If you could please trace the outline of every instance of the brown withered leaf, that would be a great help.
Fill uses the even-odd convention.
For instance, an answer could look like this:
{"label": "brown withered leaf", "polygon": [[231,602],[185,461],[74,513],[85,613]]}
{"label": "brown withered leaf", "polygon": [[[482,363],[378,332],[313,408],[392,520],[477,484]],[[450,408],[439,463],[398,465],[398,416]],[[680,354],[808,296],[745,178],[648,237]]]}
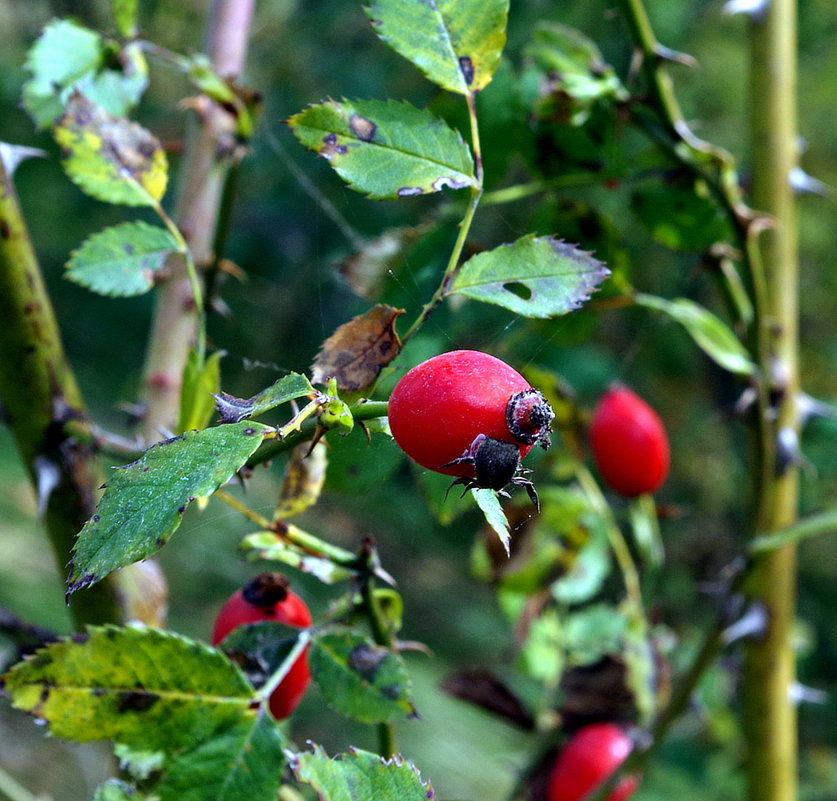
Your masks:
{"label": "brown withered leaf", "polygon": [[485,670],[475,669],[455,672],[442,681],[441,687],[445,692],[493,713],[526,730],[534,729],[534,719],[518,696],[493,674]]}
{"label": "brown withered leaf", "polygon": [[399,355],[402,344],[395,330],[395,321],[405,310],[378,303],[372,309],[342,325],[324,342],[312,366],[312,383],[326,384],[331,377],[336,379],[339,390],[353,392],[367,388],[374,382],[382,369]]}

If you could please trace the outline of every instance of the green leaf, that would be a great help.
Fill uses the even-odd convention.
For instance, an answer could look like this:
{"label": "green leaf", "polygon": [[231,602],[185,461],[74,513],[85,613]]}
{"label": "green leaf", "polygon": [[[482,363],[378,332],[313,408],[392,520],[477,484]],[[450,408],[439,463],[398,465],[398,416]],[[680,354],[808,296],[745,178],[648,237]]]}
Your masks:
{"label": "green leaf", "polygon": [[120,50],[104,40],[99,34],[70,20],[54,20],[46,25],[40,37],[28,52],[25,67],[30,76],[23,88],[22,99],[23,107],[39,127],[46,127],[54,123],[62,114],[65,105],[73,91],[77,90],[112,114],[122,116],[128,113],[138,102],[148,83],[148,70],[142,51],[136,43],[129,43]]}
{"label": "green leaf", "polygon": [[261,414],[284,403],[294,399],[315,394],[315,390],[306,376],[296,373],[290,373],[267,388],[250,398],[243,399],[221,392],[213,395],[216,401],[215,405],[220,415],[219,421],[223,423],[236,423],[247,418]]}
{"label": "green leaf", "polygon": [[[552,112],[561,111],[563,116],[569,113],[570,122],[574,125],[582,125],[589,118],[592,107],[598,101],[612,98],[618,100],[627,99],[628,95],[612,67],[606,64],[597,45],[577,30],[549,21],[539,23],[534,32],[531,43],[524,50],[525,55],[537,68],[541,75],[542,106],[552,106]],[[538,113],[543,114],[547,109],[542,107]]]}
{"label": "green leaf", "polygon": [[801,542],[808,538],[827,533],[837,533],[837,507],[833,507],[822,512],[801,518],[793,524],[771,532],[759,535],[750,542],[749,547],[750,552],[754,554],[762,554],[769,553],[785,546]]}
{"label": "green leaf", "polygon": [[495,491],[491,489],[480,488],[470,490],[477,504],[483,513],[488,524],[497,534],[503,545],[507,555],[511,552],[509,545],[510,539],[509,524]]}
{"label": "green leaf", "polygon": [[261,710],[254,720],[247,719],[225,729],[175,757],[157,788],[161,801],[243,801],[273,801],[277,798],[284,765],[283,738],[277,723],[267,712]]}
{"label": "green leaf", "polygon": [[95,198],[109,203],[133,206],[157,206],[166,189],[168,168],[165,154],[158,140],[142,127],[128,120],[113,116],[96,105],[77,91],[71,97],[54,131],[55,137],[65,156],[64,167],[69,177],[85,192]]}
{"label": "green leaf", "polygon": [[620,654],[623,649],[624,641],[628,627],[628,621],[618,610],[606,604],[602,603],[585,607],[579,611],[568,616],[565,622],[565,644],[570,660],[573,664],[593,664],[606,654]]}
{"label": "green leaf", "polygon": [[376,754],[353,748],[346,754],[338,755],[330,759],[320,746],[314,746],[313,751],[294,755],[291,759],[291,766],[298,780],[312,786],[322,801],[426,801],[436,801],[437,797],[431,783],[423,781],[415,767],[398,755],[384,758]]}
{"label": "green leaf", "polygon": [[15,706],[47,722],[53,735],[78,742],[111,739],[139,749],[170,751],[192,747],[194,743],[209,738],[220,729],[251,719],[255,713],[249,709],[255,692],[240,670],[217,649],[172,633],[148,628],[106,626],[89,628],[86,634],[55,642],[13,667],[5,676],[5,690]]}
{"label": "green leaf", "polygon": [[[303,572],[309,573],[325,583],[333,584],[351,577],[356,573],[323,556],[314,554],[307,549],[287,541],[272,531],[263,531],[247,535],[242,541],[239,546],[247,559],[252,561],[261,560],[275,561],[289,565]],[[292,524],[285,522],[286,531],[291,531],[296,539],[301,535],[314,540],[318,540]],[[343,554],[347,563],[355,556],[346,550]]]}
{"label": "green leaf", "polygon": [[114,570],[152,555],[166,543],[179,526],[186,508],[195,498],[208,496],[232,477],[261,443],[268,427],[252,422],[219,426],[201,431],[190,431],[150,447],[139,460],[114,470],[95,514],[87,521],[79,534],[74,550],[68,586],[68,594],[98,581]]}
{"label": "green leaf", "polygon": [[133,786],[118,779],[113,778],[105,781],[97,787],[92,801],[137,801],[142,797]]}
{"label": "green leaf", "polygon": [[342,100],[313,105],[289,119],[288,123],[301,143],[325,158],[350,187],[374,199],[387,199],[438,192],[444,188],[459,189],[475,185],[474,166],[470,151],[458,132],[430,113],[404,102],[368,100]]}
{"label": "green leaf", "polygon": [[638,552],[650,568],[659,568],[664,562],[664,549],[661,537],[655,502],[651,494],[643,494],[631,500],[628,509],[631,529]]}
{"label": "green leaf", "polygon": [[72,255],[66,266],[66,277],[102,295],[126,297],[143,294],[153,287],[155,274],[164,268],[167,256],[179,250],[179,245],[172,235],[163,228],[138,221],[123,223],[103,230],[90,236]]}
{"label": "green leaf", "polygon": [[635,296],[635,301],[640,305],[661,311],[684,326],[687,332],[701,349],[720,366],[733,373],[741,375],[753,375],[758,369],[751,360],[748,351],[722,320],[702,306],[685,298],[670,300],[638,292]]}
{"label": "green leaf", "polygon": [[181,433],[188,430],[206,428],[215,409],[214,397],[220,388],[220,361],[226,352],[218,350],[202,361],[196,348],[192,347],[189,351],[187,362],[184,368],[177,431]]}
{"label": "green leaf", "polygon": [[136,35],[138,31],[138,10],[139,0],[111,0],[111,8],[116,28],[120,36],[128,38]]}
{"label": "green leaf", "polygon": [[235,662],[240,665],[255,688],[260,689],[267,681],[283,664],[296,645],[300,635],[300,629],[270,620],[238,626],[226,636],[220,646],[223,651],[232,657]]}
{"label": "green leaf", "polygon": [[708,250],[715,242],[729,241],[732,234],[727,216],[709,194],[702,183],[689,180],[676,180],[661,185],[657,184],[642,187],[632,194],[631,204],[634,211],[656,241],[669,248],[693,251]]}
{"label": "green leaf", "polygon": [[350,630],[332,630],[315,637],[312,643],[309,661],[312,676],[331,707],[341,714],[364,723],[390,722],[415,715],[415,709],[410,699],[411,681],[402,658],[388,649],[376,645],[361,633]]}
{"label": "green leaf", "polygon": [[414,64],[432,81],[444,88],[463,95],[474,94],[488,84],[498,65],[505,42],[509,0],[371,0],[365,10],[378,36],[395,51]]}
{"label": "green leaf", "polygon": [[543,318],[561,315],[579,308],[596,288],[611,273],[604,265],[589,254],[553,237],[536,237],[530,234],[514,242],[474,256],[462,265],[447,291],[448,295],[461,295],[475,300],[499,305],[525,317]]}

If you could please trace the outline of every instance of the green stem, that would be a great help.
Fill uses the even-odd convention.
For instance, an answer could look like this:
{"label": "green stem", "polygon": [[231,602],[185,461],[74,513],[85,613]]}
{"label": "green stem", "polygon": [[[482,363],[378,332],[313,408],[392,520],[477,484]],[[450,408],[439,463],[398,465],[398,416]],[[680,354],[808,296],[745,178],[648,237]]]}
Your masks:
{"label": "green stem", "polygon": [[[74,375],[65,354],[58,326],[12,180],[4,162],[5,152],[0,148],[0,319],[3,323],[0,333],[0,394],[7,422],[38,499],[39,508],[59,571],[63,574],[70,559],[76,534],[95,509],[95,490],[101,483],[100,469],[95,451],[77,440],[68,430],[69,423],[85,424],[86,412]],[[113,622],[119,619],[112,584],[103,582],[73,596],[70,610],[77,629],[88,623]]]}
{"label": "green stem", "polygon": [[39,801],[37,796],[33,794],[26,788],[18,782],[6,771],[0,766],[0,795],[4,796],[11,801]]}
{"label": "green stem", "polygon": [[[752,203],[775,218],[774,228],[764,232],[758,244],[765,268],[761,296],[755,299],[761,306],[765,345],[759,356],[765,384],[759,410],[759,441],[756,446],[762,459],[762,479],[754,501],[753,536],[791,525],[796,518],[798,501],[798,469],[793,461],[784,461],[777,448],[780,431],[798,438],[799,353],[798,330],[798,234],[796,202],[790,180],[791,171],[797,166],[796,53],[796,0],[772,0],[758,16],[753,15],[749,28],[751,67]],[[744,589],[751,599],[763,605],[769,622],[764,636],[746,643],[743,677],[744,726],[747,745],[748,800],[753,801],[793,801],[797,796],[797,722],[791,691],[795,678],[795,661],[791,641],[795,610],[796,580],[796,548],[788,544],[757,561]]]}
{"label": "green stem", "polygon": [[402,345],[407,343],[420,328],[447,295],[451,283],[458,269],[465,243],[483,194],[483,166],[475,99],[474,95],[468,95],[467,99],[471,137],[472,150],[474,157],[476,184],[471,191],[471,196],[455,242],[442,278],[434,294],[424,306],[416,319],[402,337]]}

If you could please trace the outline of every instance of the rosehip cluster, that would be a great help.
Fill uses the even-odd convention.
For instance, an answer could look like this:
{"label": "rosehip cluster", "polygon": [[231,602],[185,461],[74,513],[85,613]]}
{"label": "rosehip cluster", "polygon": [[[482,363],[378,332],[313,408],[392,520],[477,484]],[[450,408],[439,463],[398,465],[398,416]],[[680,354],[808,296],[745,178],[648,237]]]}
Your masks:
{"label": "rosehip cluster", "polygon": [[459,350],[438,355],[409,370],[396,385],[389,400],[389,423],[394,438],[403,451],[420,465],[436,472],[457,477],[451,486],[461,484],[467,488],[490,488],[506,495],[503,488],[511,484],[525,487],[534,505],[539,507],[537,493],[521,467],[521,461],[536,443],[547,449],[554,413],[542,394],[531,387],[523,376],[500,359],[478,351]]}
{"label": "rosehip cluster", "polygon": [[[264,573],[255,577],[230,597],[219,612],[213,627],[211,642],[216,646],[234,629],[243,625],[265,621],[272,621],[299,628],[307,628],[313,623],[309,609],[299,596],[290,591],[288,579],[280,573]],[[287,718],[300,702],[310,681],[306,652],[302,653],[269,697],[269,710],[277,720]]]}

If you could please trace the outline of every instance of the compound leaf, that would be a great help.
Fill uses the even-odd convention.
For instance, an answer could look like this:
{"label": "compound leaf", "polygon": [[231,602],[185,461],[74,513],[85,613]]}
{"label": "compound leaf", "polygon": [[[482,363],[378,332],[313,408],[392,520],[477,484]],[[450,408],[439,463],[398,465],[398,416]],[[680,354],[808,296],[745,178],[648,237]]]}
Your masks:
{"label": "compound leaf", "polygon": [[87,194],[104,202],[133,206],[156,206],[165,192],[168,175],[167,159],[159,141],[140,125],[123,118],[115,117],[78,92],[74,92],[55,128],[55,137],[65,156],[64,167],[69,177]]}
{"label": "compound leaf", "polygon": [[350,630],[331,630],[314,638],[309,657],[309,663],[313,677],[331,707],[341,714],[364,723],[373,723],[400,720],[416,714],[410,698],[411,686],[410,678],[402,658],[391,650],[376,645],[361,633]]}
{"label": "compound leaf", "polygon": [[464,95],[474,94],[489,83],[498,65],[505,42],[509,0],[371,0],[365,11],[379,37],[393,49],[418,67],[429,79],[445,89]]}
{"label": "compound leaf", "polygon": [[530,234],[514,242],[474,256],[462,265],[448,290],[448,295],[460,294],[475,300],[496,304],[527,317],[545,318],[564,314],[580,307],[597,287],[610,273],[604,264],[574,246],[552,237],[536,237]]}
{"label": "compound leaf", "polygon": [[15,706],[46,722],[54,735],[78,742],[112,739],[138,749],[171,751],[191,747],[194,742],[211,737],[216,731],[254,716],[249,708],[255,692],[240,670],[218,650],[176,634],[149,628],[107,626],[89,628],[86,634],[55,642],[13,667],[5,676],[5,690]]}
{"label": "compound leaf", "polygon": [[179,244],[166,229],[140,221],[128,222],[105,229],[89,237],[72,255],[66,266],[66,277],[102,295],[127,297],[143,294],[153,287],[155,274],[162,270],[169,255],[179,250]]}
{"label": "compound leaf", "polygon": [[416,768],[399,755],[384,758],[376,754],[357,749],[329,758],[320,746],[314,746],[313,751],[297,754],[291,759],[291,766],[298,780],[312,786],[321,798],[330,801],[368,801],[372,799],[397,799],[401,801],[436,801],[437,797],[431,783],[423,781]]}
{"label": "compound leaf", "polygon": [[458,132],[426,110],[419,109],[405,102],[369,100],[344,100],[312,105],[287,121],[300,142],[326,159],[340,176],[354,189],[373,199],[387,199],[438,192],[444,188],[459,189],[475,185],[474,166],[469,149]]}
{"label": "compound leaf", "polygon": [[656,296],[639,293],[634,297],[638,304],[661,311],[682,325],[698,346],[713,360],[720,366],[733,373],[741,375],[753,375],[757,368],[752,361],[746,348],[723,321],[703,306],[685,298],[669,300]]}
{"label": "compound leaf", "polygon": [[114,570],[152,555],[166,543],[179,526],[186,508],[195,498],[209,496],[236,473],[261,443],[268,427],[253,422],[242,422],[187,433],[153,445],[136,461],[114,470],[94,515],[85,524],[78,536],[74,550],[68,587],[70,593],[96,582]]}

